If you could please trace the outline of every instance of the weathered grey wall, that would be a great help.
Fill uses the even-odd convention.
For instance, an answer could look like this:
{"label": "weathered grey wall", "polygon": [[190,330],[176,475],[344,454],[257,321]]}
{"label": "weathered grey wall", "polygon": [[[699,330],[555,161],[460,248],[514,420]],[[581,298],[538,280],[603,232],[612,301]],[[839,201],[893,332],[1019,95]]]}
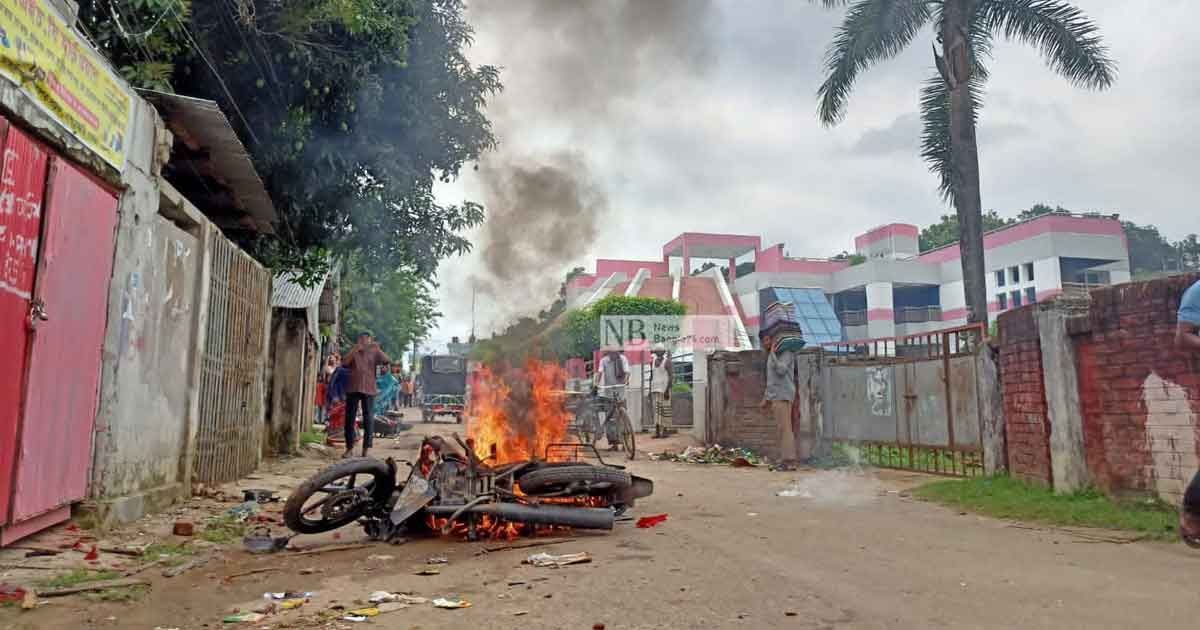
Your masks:
{"label": "weathered grey wall", "polygon": [[263,443],[263,456],[294,453],[299,448],[299,429],[303,421],[301,414],[309,413],[311,406],[305,399],[307,374],[307,356],[308,334],[304,310],[276,308],[272,310],[271,351],[268,374],[268,382],[270,386],[267,431]]}
{"label": "weathered grey wall", "polygon": [[1068,493],[1082,489],[1090,483],[1084,446],[1083,419],[1074,347],[1067,331],[1068,313],[1053,303],[1038,306],[1035,314],[1041,348],[1042,369],[1050,431],[1049,439],[1052,481],[1055,492]]}
{"label": "weathered grey wall", "polygon": [[997,356],[989,347],[984,346],[976,356],[976,371],[978,375],[978,394],[981,435],[984,457],[984,466],[985,474],[991,475],[1007,470],[1007,454],[1004,405]]}
{"label": "weathered grey wall", "polygon": [[161,191],[155,187],[126,198],[118,238],[102,372],[101,400],[98,413],[92,494],[101,521],[127,522],[189,493],[189,469],[187,455],[195,428],[193,403],[196,389],[196,361],[204,270],[204,242],[159,213]]}

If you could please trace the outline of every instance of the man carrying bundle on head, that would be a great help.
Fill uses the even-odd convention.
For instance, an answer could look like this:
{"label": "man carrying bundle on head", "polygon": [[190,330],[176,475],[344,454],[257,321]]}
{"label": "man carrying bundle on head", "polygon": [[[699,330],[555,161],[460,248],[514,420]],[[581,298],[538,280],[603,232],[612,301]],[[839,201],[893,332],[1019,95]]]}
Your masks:
{"label": "man carrying bundle on head", "polygon": [[762,406],[770,410],[778,428],[780,460],[778,470],[794,470],[798,461],[805,461],[811,456],[812,442],[811,432],[804,432],[799,449],[793,427],[793,405],[796,394],[796,365],[795,352],[804,346],[802,331],[792,315],[792,305],[776,302],[766,308],[760,335],[761,346],[767,353],[766,384]]}

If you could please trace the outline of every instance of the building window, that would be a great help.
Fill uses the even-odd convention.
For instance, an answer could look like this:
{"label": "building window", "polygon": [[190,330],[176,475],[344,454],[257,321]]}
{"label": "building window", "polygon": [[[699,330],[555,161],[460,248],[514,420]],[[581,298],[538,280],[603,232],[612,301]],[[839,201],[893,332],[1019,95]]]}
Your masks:
{"label": "building window", "polygon": [[1018,290],[1013,290],[1010,295],[1012,307],[1015,308],[1022,306],[1022,293]]}
{"label": "building window", "polygon": [[1025,278],[1026,282],[1034,280],[1034,268],[1033,263],[1024,263],[1024,270]]}
{"label": "building window", "polygon": [[1011,283],[1016,284],[1020,282],[1020,271],[1019,266],[1014,266],[1009,268],[1009,278]]}
{"label": "building window", "polygon": [[1033,287],[1029,287],[1024,290],[1024,298],[1026,304],[1033,304],[1037,302],[1036,293],[1036,289]]}
{"label": "building window", "polygon": [[1005,280],[1005,274],[1004,270],[1000,270],[995,272],[996,283],[997,287],[1004,287],[1006,283]]}
{"label": "building window", "polygon": [[1008,309],[1007,302],[1007,295],[1004,293],[1000,293],[996,295],[999,310],[1003,311]]}

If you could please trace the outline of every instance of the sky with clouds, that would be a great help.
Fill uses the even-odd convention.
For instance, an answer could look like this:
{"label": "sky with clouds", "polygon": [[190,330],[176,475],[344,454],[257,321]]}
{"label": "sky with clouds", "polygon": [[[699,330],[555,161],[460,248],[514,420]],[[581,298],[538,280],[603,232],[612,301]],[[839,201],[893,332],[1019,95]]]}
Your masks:
{"label": "sky with clouds", "polygon": [[[931,35],[928,31],[903,54],[864,73],[855,87],[845,122],[831,129],[817,121],[815,93],[822,79],[822,57],[841,15],[800,0],[652,0],[590,0],[476,0],[469,10],[477,39],[469,54],[474,63],[500,66],[506,90],[489,105],[501,145],[496,161],[568,154],[591,190],[603,196],[591,226],[536,273],[491,280],[519,299],[481,295],[477,307],[477,332],[485,336],[515,315],[535,313],[554,296],[529,295],[529,284],[552,288],[575,263],[592,269],[596,257],[659,259],[662,244],[683,231],[761,234],[765,245],[783,241],[790,256],[825,256],[852,249],[854,236],[875,225],[899,221],[924,226],[950,210],[937,196],[936,181],[919,158],[918,88],[932,72]],[[1186,206],[1200,166],[1200,46],[1192,29],[1170,27],[1198,21],[1200,5],[1190,0],[1076,0],[1098,25],[1118,66],[1118,80],[1111,90],[1097,93],[1075,88],[1047,69],[1036,50],[1017,44],[997,43],[979,132],[983,207],[1011,215],[1040,201],[1073,209],[1113,211],[1132,221],[1157,224],[1171,239],[1196,231],[1194,211]],[[486,228],[474,232],[475,252],[443,263],[439,274],[442,321],[429,343],[441,348],[451,335],[466,336],[471,326],[471,279],[486,273],[484,259],[490,237]],[[467,169],[461,178],[437,190],[442,201],[485,198],[485,176]],[[642,16],[643,9],[660,2],[677,10]],[[537,251],[537,237],[520,246]]]}

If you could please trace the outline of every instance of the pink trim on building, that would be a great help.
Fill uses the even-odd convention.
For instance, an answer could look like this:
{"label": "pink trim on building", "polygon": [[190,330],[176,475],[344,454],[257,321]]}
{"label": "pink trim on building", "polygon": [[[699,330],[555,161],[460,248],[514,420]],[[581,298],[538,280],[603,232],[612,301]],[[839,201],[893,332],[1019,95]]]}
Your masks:
{"label": "pink trim on building", "polygon": [[631,280],[639,270],[645,268],[654,276],[661,276],[668,275],[669,271],[667,261],[646,261],[611,259],[597,259],[596,266],[596,276],[606,278],[614,273],[624,273]]}
{"label": "pink trim on building", "polygon": [[684,232],[664,246],[662,251],[665,257],[669,252],[680,250],[686,242],[689,245],[711,245],[749,248],[757,251],[761,246],[761,237],[756,236],[706,233],[698,233]]}
{"label": "pink trim on building", "polygon": [[[1047,233],[1069,233],[1124,237],[1124,231],[1119,221],[1111,218],[1087,217],[1079,217],[1060,215],[1045,215],[1034,220],[1023,222],[1013,226],[990,232],[984,236],[984,246],[986,250],[1024,240]],[[961,255],[958,243],[919,255],[919,261],[927,263],[942,263],[959,259]]]}
{"label": "pink trim on building", "polygon": [[866,315],[868,321],[894,321],[894,309],[888,309],[878,308],[876,309],[869,309]]}
{"label": "pink trim on building", "polygon": [[788,258],[783,255],[783,244],[777,244],[756,253],[755,272],[793,272],[819,274],[830,274],[850,266],[850,261],[842,261],[815,259],[798,259]]}
{"label": "pink trim on building", "polygon": [[568,285],[569,288],[590,288],[597,282],[597,276],[592,274],[579,274],[572,278]]}
{"label": "pink trim on building", "polygon": [[952,321],[960,319],[966,319],[969,311],[964,307],[960,308],[952,309],[942,311],[942,321]]}
{"label": "pink trim on building", "polygon": [[903,237],[919,239],[919,231],[916,226],[909,224],[893,223],[876,228],[864,234],[855,237],[855,248],[860,251],[869,245],[879,241],[893,237]]}

